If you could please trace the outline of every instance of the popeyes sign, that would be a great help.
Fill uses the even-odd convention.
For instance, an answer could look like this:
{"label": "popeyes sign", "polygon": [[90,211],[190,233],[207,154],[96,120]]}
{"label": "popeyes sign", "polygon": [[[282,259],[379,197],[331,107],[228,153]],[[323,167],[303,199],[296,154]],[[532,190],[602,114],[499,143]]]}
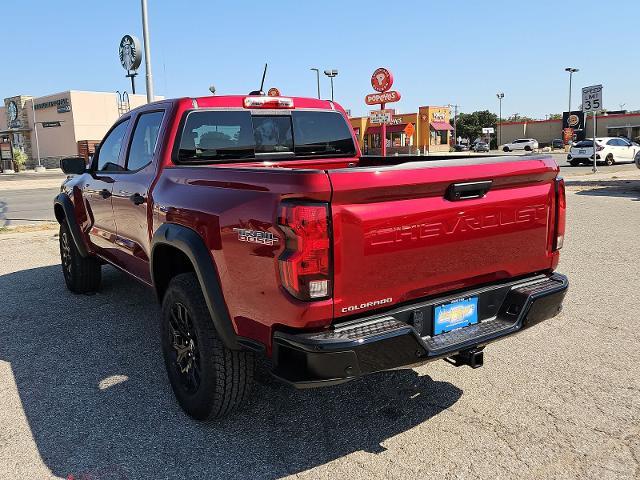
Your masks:
{"label": "popeyes sign", "polygon": [[365,98],[365,104],[370,105],[383,104],[391,102],[396,102],[400,100],[401,96],[399,92],[390,90],[390,89],[393,84],[393,75],[388,69],[381,67],[374,71],[371,77],[371,84],[373,88],[377,93],[368,94]]}
{"label": "popeyes sign", "polygon": [[365,98],[365,104],[370,105],[382,104],[392,102],[396,102],[400,100],[401,96],[398,91],[386,91],[388,92],[376,93],[368,94]]}

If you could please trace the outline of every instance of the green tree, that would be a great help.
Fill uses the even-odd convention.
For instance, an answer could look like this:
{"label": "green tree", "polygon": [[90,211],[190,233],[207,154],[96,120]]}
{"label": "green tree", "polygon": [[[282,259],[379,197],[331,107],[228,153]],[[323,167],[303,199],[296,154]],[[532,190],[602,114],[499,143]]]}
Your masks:
{"label": "green tree", "polygon": [[467,138],[472,141],[482,135],[482,128],[489,127],[497,128],[497,115],[486,110],[469,113],[460,113],[457,118],[456,127],[458,137]]}
{"label": "green tree", "polygon": [[562,114],[558,113],[551,113],[553,114],[549,114],[548,117],[549,120],[558,120],[562,119]]}

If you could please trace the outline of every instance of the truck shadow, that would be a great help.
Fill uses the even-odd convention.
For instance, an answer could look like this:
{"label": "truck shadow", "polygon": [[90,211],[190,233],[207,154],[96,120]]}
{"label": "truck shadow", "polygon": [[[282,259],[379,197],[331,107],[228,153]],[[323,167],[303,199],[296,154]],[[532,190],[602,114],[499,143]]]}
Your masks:
{"label": "truck shadow", "polygon": [[59,265],[20,271],[0,276],[0,290],[4,295],[0,319],[0,361],[9,361],[18,391],[8,382],[4,398],[18,395],[40,456],[55,476],[78,479],[199,478],[277,478],[321,465],[356,451],[381,452],[385,441],[418,425],[453,405],[463,393],[450,383],[435,381],[412,370],[382,373],[336,387],[298,392],[271,379],[262,368],[250,402],[242,411],[218,423],[202,424],[189,419],[177,406],[166,377],[159,347],[158,307],[152,292],[112,268],[104,268],[102,292],[91,296],[70,294],[65,288]]}
{"label": "truck shadow", "polygon": [[634,201],[640,201],[640,180],[613,180],[591,181],[573,181],[567,180],[566,186],[576,191],[576,195],[598,196],[621,197],[631,198]]}

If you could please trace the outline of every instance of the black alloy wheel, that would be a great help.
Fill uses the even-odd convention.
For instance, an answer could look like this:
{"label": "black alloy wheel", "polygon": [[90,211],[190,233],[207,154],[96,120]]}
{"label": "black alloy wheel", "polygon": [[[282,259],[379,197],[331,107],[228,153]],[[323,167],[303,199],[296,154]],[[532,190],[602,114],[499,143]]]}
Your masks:
{"label": "black alloy wheel", "polygon": [[193,394],[199,389],[201,382],[201,360],[198,345],[197,331],[194,326],[191,315],[185,305],[179,302],[175,302],[171,307],[169,323],[169,341],[172,348],[171,354],[173,366],[180,381],[181,385],[186,393]]}

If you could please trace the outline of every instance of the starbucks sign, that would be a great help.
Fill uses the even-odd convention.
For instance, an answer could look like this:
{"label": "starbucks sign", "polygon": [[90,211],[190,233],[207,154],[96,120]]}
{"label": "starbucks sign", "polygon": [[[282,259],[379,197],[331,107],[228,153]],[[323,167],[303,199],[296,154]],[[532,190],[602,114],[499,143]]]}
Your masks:
{"label": "starbucks sign", "polygon": [[119,46],[119,59],[122,66],[128,72],[137,70],[141,64],[142,56],[141,44],[137,37],[130,35],[124,35],[121,40]]}

